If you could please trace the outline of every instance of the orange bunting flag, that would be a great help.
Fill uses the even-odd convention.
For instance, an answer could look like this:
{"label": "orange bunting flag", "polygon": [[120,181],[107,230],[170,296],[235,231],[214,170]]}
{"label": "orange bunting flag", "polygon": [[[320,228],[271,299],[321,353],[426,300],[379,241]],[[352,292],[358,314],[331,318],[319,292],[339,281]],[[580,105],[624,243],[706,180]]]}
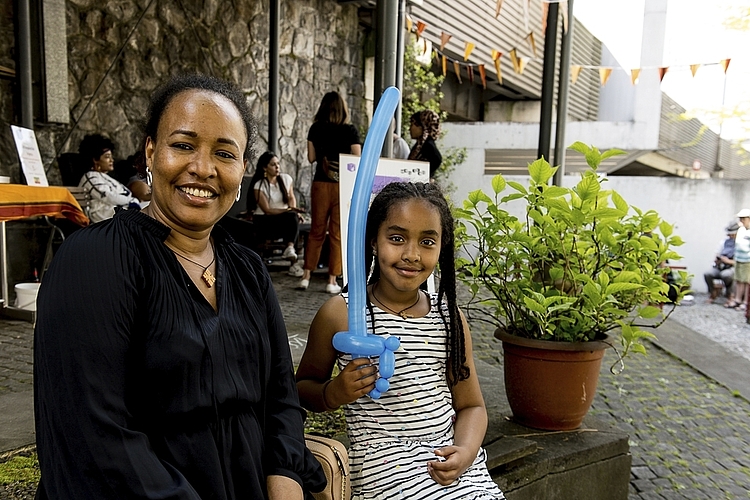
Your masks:
{"label": "orange bunting flag", "polygon": [[519,73],[519,63],[516,50],[514,47],[509,53],[514,70],[517,73]]}
{"label": "orange bunting flag", "polygon": [[486,81],[486,77],[485,68],[484,64],[479,64],[481,65],[478,65],[479,72],[483,87],[485,89],[487,88]]}
{"label": "orange bunting flag", "polygon": [[472,85],[474,82],[474,69],[473,71],[474,66],[472,65],[467,65],[467,72],[469,80],[469,81]]}
{"label": "orange bunting flag", "polygon": [[568,4],[568,0],[562,0],[558,3],[561,10],[563,22],[563,33],[567,35],[568,27],[568,13],[569,9]]}
{"label": "orange bunting flag", "polygon": [[659,67],[658,70],[659,74],[660,82],[663,81],[664,77],[666,74],[668,70],[668,67]]}
{"label": "orange bunting flag", "polygon": [[497,0],[496,7],[495,17],[497,18],[498,17],[501,10],[503,0]]}
{"label": "orange bunting flag", "polygon": [[442,58],[442,74],[444,78],[447,74],[447,59],[445,55],[443,55]]}
{"label": "orange bunting flag", "polygon": [[575,84],[582,69],[582,65],[571,65],[570,70],[571,84]]}
{"label": "orange bunting flag", "polygon": [[546,33],[546,29],[549,7],[549,3],[542,1],[541,4],[541,27],[542,33]]}
{"label": "orange bunting flag", "polygon": [[522,74],[529,59],[525,57],[519,57],[518,59],[519,63],[518,74]]}
{"label": "orange bunting flag", "polygon": [[612,68],[606,67],[601,67],[603,68],[599,68],[600,80],[602,86],[604,86],[608,80],[612,72]]}
{"label": "orange bunting flag", "polygon": [[701,65],[699,64],[692,64],[691,63],[690,68],[693,78],[696,75],[697,71]]}
{"label": "orange bunting flag", "polygon": [[730,61],[730,59],[728,58],[720,61],[721,64],[723,68],[725,74],[726,74]]}
{"label": "orange bunting flag", "polygon": [[411,17],[410,16],[406,16],[406,24],[407,32],[411,33],[413,25],[413,21]]}
{"label": "orange bunting flag", "polygon": [[475,44],[467,41],[466,43],[465,41],[464,61],[467,61],[471,53],[475,47]]}
{"label": "orange bunting flag", "polygon": [[418,40],[426,27],[426,25],[423,21],[419,21],[418,20],[417,25],[416,34]]}
{"label": "orange bunting flag", "polygon": [[493,49],[491,53],[492,55],[492,59],[494,63],[496,71],[498,82],[502,84],[502,76],[500,64],[500,59],[502,55],[502,53],[498,51]]}
{"label": "orange bunting flag", "polygon": [[639,79],[640,69],[631,69],[631,82],[634,86],[638,81]]}
{"label": "orange bunting flag", "polygon": [[441,32],[441,38],[440,51],[443,51],[445,46],[448,42],[452,36],[453,35],[448,34],[444,32]]}
{"label": "orange bunting flag", "polygon": [[533,54],[536,59],[537,55],[536,48],[533,31],[531,32],[527,35],[526,39],[529,43],[531,47],[532,51]]}
{"label": "orange bunting flag", "polygon": [[453,61],[454,71],[457,77],[459,83],[462,83],[461,75],[460,74],[460,67],[458,62],[457,61]]}
{"label": "orange bunting flag", "polygon": [[422,41],[422,46],[423,44],[422,51],[422,55],[425,55],[428,49],[428,44],[427,40],[423,38]]}

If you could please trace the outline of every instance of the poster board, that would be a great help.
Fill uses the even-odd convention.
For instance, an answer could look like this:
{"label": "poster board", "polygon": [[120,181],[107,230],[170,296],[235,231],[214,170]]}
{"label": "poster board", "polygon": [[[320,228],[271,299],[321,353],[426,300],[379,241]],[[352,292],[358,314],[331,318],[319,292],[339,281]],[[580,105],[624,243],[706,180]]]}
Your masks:
{"label": "poster board", "polygon": [[26,181],[29,186],[49,186],[34,131],[30,129],[11,125],[11,129],[22,168]]}
{"label": "poster board", "polygon": [[[385,185],[394,182],[429,182],[429,162],[380,158],[376,170],[370,202]],[[339,175],[342,261],[343,277],[343,284],[347,283],[347,260],[348,224],[355,179],[361,157],[352,155],[340,155],[339,165],[346,168],[340,168]],[[428,291],[433,292],[435,288],[432,274],[428,280]]]}

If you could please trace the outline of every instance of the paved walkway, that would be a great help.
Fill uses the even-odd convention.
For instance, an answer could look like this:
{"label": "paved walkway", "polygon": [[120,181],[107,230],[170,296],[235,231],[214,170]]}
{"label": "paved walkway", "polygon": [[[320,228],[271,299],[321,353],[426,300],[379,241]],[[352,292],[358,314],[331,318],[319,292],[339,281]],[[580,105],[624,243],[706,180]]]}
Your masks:
{"label": "paved walkway", "polygon": [[[656,332],[660,338],[656,346],[650,346],[648,355],[628,358],[625,371],[616,377],[606,370],[617,360],[612,352],[607,354],[592,414],[628,433],[633,457],[630,499],[685,499],[750,498],[750,361],[743,354],[750,351],[750,325],[746,326],[740,313],[705,303],[705,296],[697,296],[694,306],[677,308],[673,318]],[[29,323],[0,320],[0,453],[33,443],[32,394],[32,329]],[[275,270],[272,274],[287,324],[292,351],[297,361],[305,347],[308,324],[320,305],[330,297],[324,292],[325,274],[315,274],[308,290],[304,292],[293,290],[297,280]],[[476,356],[492,364],[502,366],[500,343],[493,338],[491,329],[475,322],[472,326]],[[0,489],[0,498],[27,498],[23,495]]]}

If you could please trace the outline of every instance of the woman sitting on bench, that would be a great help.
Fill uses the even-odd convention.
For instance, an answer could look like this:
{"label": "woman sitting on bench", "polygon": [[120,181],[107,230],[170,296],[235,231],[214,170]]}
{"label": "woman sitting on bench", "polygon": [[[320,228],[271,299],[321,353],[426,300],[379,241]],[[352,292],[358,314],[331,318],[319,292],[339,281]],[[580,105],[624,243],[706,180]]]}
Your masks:
{"label": "woman sitting on bench", "polygon": [[257,234],[261,240],[275,240],[282,237],[287,246],[281,256],[293,262],[288,274],[297,277],[302,276],[303,272],[301,265],[297,264],[297,255],[295,248],[298,237],[302,210],[297,207],[294,193],[292,177],[285,173],[280,173],[279,160],[275,153],[271,151],[267,151],[260,156],[251,182],[252,190],[247,203],[247,213],[252,215],[252,220]]}

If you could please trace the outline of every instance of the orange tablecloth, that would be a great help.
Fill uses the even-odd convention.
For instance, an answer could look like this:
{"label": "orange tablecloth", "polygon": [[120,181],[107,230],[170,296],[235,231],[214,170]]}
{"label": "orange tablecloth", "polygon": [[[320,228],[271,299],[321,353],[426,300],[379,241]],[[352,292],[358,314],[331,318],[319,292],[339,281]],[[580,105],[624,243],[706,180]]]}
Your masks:
{"label": "orange tablecloth", "polygon": [[58,218],[64,217],[82,226],[87,226],[89,221],[76,200],[70,192],[65,187],[43,187],[12,184],[0,184],[0,221],[7,221],[23,219],[38,216],[50,216]]}

